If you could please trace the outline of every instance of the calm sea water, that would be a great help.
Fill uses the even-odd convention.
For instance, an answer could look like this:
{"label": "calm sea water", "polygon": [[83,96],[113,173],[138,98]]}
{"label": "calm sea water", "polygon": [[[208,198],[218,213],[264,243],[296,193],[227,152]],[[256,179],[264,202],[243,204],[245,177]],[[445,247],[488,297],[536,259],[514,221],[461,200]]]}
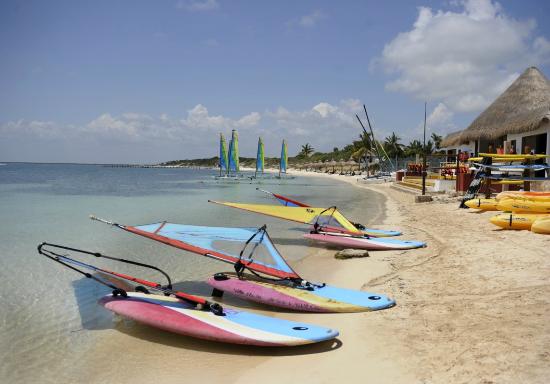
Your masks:
{"label": "calm sea water", "polygon": [[[130,348],[147,334],[161,332],[126,321],[122,321],[96,304],[97,299],[108,292],[106,288],[38,255],[35,246],[44,241],[61,244],[149,263],[168,271],[178,286],[196,294],[208,294],[209,290],[201,281],[213,273],[225,270],[231,270],[231,266],[184,252],[89,220],[90,213],[125,224],[142,224],[163,221],[200,225],[227,226],[260,226],[267,223],[269,231],[281,252],[291,261],[305,256],[313,251],[300,235],[307,229],[303,226],[210,204],[207,199],[245,202],[274,203],[271,198],[255,190],[257,186],[320,206],[336,205],[345,211],[354,213],[356,220],[365,222],[378,211],[380,200],[375,196],[341,183],[303,176],[288,180],[265,180],[261,184],[215,182],[213,170],[125,168],[114,168],[95,165],[43,164],[9,163],[0,167],[0,217],[2,224],[0,236],[0,382],[85,382],[81,375],[92,369],[88,365],[91,360],[106,374],[118,371],[134,355],[104,356],[96,352],[109,337],[109,343],[120,341],[128,344]],[[94,264],[157,281],[161,278],[151,271],[105,261],[87,259]],[[152,353],[164,353],[168,347],[161,342],[149,347]],[[178,356],[186,354],[183,347]]]}

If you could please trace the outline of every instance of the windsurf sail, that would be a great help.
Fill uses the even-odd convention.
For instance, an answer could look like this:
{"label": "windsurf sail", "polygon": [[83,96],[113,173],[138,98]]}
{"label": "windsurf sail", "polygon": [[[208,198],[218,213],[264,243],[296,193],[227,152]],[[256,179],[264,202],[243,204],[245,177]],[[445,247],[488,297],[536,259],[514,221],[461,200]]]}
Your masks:
{"label": "windsurf sail", "polygon": [[[402,235],[400,231],[396,231],[375,229],[366,227],[362,224],[354,222],[347,220],[355,226],[355,230],[347,233],[353,235],[355,235],[358,230],[364,235],[376,237],[389,237]],[[255,188],[258,190],[272,196],[284,206],[293,207],[311,207],[304,203],[287,197],[282,195],[273,193],[259,188]],[[325,225],[324,230],[331,230],[334,232],[346,233],[346,232],[341,229],[343,228],[337,229],[339,227],[328,228],[330,227]]]}
{"label": "windsurf sail", "polygon": [[272,196],[279,201],[282,205],[286,206],[295,207],[309,207],[309,205],[300,202],[296,200],[291,199],[282,195],[276,194],[272,192],[258,188],[256,188],[256,190],[263,192]]}
{"label": "windsurf sail", "polygon": [[[190,303],[198,305],[205,309],[207,309],[218,315],[223,315],[223,309],[219,304],[210,302],[203,298],[178,291],[173,290],[169,275],[160,269],[154,266],[125,259],[104,255],[98,252],[92,252],[61,245],[53,244],[44,242],[38,245],[38,253],[93,280],[112,289],[114,296],[127,296],[126,291],[115,284],[111,281],[103,278],[101,276],[109,276],[121,280],[129,281],[140,285],[142,287],[136,287],[136,291],[142,291],[148,294],[148,289],[162,292],[166,295],[170,295]],[[102,258],[152,269],[156,270],[164,275],[168,281],[168,285],[162,285],[158,282],[154,282],[101,268],[75,259],[68,255],[67,251],[74,253]],[[93,275],[79,268],[83,268],[97,273],[100,275]]]}
{"label": "windsurf sail", "polygon": [[260,273],[281,279],[285,279],[302,282],[301,278],[287,263],[275,247],[266,231],[265,226],[259,229],[254,228],[211,227],[187,225],[164,222],[135,226],[122,225],[91,216],[92,220],[100,221],[124,230],[180,249],[233,264],[238,273],[244,268],[250,271]]}
{"label": "windsurf sail", "polygon": [[231,172],[235,172],[235,173],[239,172],[239,161],[238,138],[238,134],[236,130],[232,130],[232,135],[229,147],[229,166],[228,173]]}
{"label": "windsurf sail", "polygon": [[219,159],[220,177],[222,173],[223,172],[227,172],[228,168],[228,156],[226,142],[225,138],[221,132],[220,134],[220,148]]}
{"label": "windsurf sail", "polygon": [[287,145],[285,140],[283,140],[282,145],[281,151],[280,166],[279,175],[280,177],[281,173],[286,173],[287,169],[288,157],[287,149]]}
{"label": "windsurf sail", "polygon": [[258,140],[257,157],[256,162],[256,166],[255,177],[259,171],[263,174],[264,170],[264,145],[262,140],[261,137]]}
{"label": "windsurf sail", "polygon": [[235,208],[262,214],[305,224],[316,225],[333,229],[337,228],[348,233],[352,233],[361,236],[366,235],[359,230],[334,207],[326,208],[308,207],[286,206],[273,205],[251,204],[213,201],[209,200],[209,202]]}

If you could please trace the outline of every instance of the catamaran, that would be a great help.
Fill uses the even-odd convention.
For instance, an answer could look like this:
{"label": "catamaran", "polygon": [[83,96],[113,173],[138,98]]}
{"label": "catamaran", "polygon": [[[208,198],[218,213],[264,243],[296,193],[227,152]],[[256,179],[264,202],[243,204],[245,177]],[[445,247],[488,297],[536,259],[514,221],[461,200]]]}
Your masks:
{"label": "catamaran", "polygon": [[395,306],[395,301],[387,296],[368,292],[334,287],[321,283],[315,283],[307,281],[291,268],[270,239],[265,225],[260,228],[239,228],[195,226],[164,222],[135,226],[123,225],[91,216],[91,219],[99,221],[131,233],[138,235],[190,252],[232,264],[236,273],[218,273],[206,281],[214,288],[213,296],[221,296],[225,291],[240,298],[274,306],[309,312],[353,312],[379,310]]}
{"label": "catamaran", "polygon": [[[284,320],[223,307],[217,303],[173,289],[170,276],[165,272],[155,266],[65,246],[42,242],[38,247],[39,254],[112,289],[112,293],[105,296],[99,300],[99,304],[115,313],[138,322],[170,332],[202,339],[228,343],[261,346],[294,346],[308,344],[330,340],[338,336],[338,331],[305,323]],[[102,258],[155,270],[163,275],[168,280],[166,285],[97,267],[74,258],[73,254],[92,256],[96,258]],[[125,289],[120,287],[123,280],[137,285],[130,292],[125,283]],[[96,272],[91,274],[85,270]]]}

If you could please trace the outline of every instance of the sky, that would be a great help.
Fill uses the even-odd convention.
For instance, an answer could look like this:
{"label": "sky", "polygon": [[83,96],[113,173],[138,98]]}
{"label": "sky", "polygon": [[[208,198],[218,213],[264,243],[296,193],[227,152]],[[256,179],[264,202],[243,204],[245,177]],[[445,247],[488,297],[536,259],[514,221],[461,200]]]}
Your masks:
{"label": "sky", "polygon": [[241,156],[255,157],[258,136],[262,136],[268,156],[279,156],[282,138],[287,140],[291,157],[307,142],[320,152],[347,145],[362,132],[354,114],[363,116],[362,105],[366,104],[376,137],[380,140],[394,132],[406,143],[422,137],[425,100],[428,108],[428,133],[444,134],[463,129],[526,69],[534,65],[550,78],[550,26],[544,17],[550,15],[550,2],[529,0],[373,1],[227,1],[223,0],[123,1],[0,1],[0,161],[115,163],[150,163],[218,155],[219,132],[229,136],[232,129],[238,130]]}

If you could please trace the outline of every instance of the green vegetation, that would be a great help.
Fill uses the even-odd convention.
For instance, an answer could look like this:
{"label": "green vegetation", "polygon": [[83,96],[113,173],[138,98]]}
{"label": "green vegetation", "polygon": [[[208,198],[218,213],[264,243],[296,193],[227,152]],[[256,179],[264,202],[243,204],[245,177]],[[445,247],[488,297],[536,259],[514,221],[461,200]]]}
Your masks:
{"label": "green vegetation", "polygon": [[[338,161],[342,160],[347,161],[351,159],[357,162],[364,162],[370,156],[376,156],[377,153],[376,146],[383,147],[389,157],[393,160],[414,157],[423,153],[423,146],[421,141],[417,140],[413,140],[407,145],[401,144],[401,138],[394,133],[385,138],[383,142],[377,141],[374,143],[370,136],[361,132],[358,139],[340,149],[335,146],[331,152],[315,152],[313,147],[308,143],[301,146],[301,151],[294,157],[289,157],[289,165],[296,165],[315,162]],[[218,156],[204,159],[197,159],[175,160],[160,164],[166,166],[209,167],[218,167]],[[426,152],[431,155],[439,150],[442,136],[432,133],[431,138],[426,143]],[[265,168],[278,168],[279,164],[279,157],[265,157]],[[240,166],[254,168],[256,159],[247,157],[240,157]]]}

